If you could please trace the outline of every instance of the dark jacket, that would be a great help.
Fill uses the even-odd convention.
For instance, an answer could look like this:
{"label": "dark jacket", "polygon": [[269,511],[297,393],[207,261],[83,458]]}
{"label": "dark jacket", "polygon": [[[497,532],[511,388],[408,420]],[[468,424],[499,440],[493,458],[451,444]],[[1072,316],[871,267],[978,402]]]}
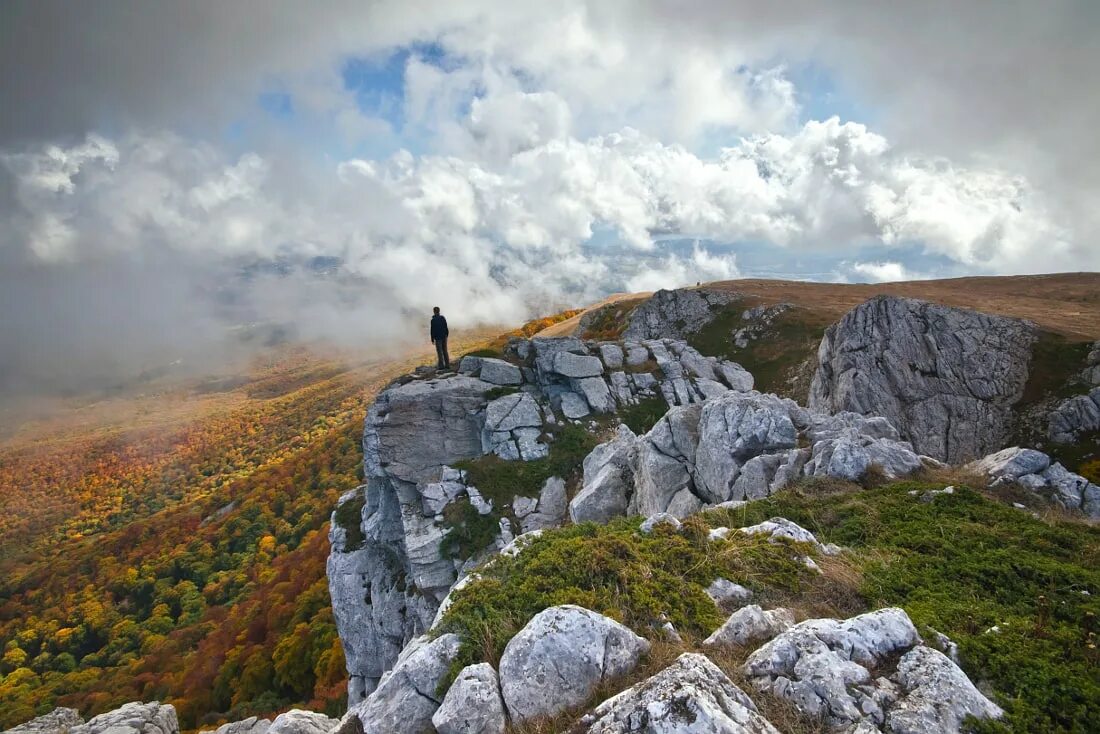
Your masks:
{"label": "dark jacket", "polygon": [[449,336],[449,332],[447,322],[444,316],[440,315],[433,315],[431,319],[430,332],[431,339],[433,342],[441,339],[445,339]]}

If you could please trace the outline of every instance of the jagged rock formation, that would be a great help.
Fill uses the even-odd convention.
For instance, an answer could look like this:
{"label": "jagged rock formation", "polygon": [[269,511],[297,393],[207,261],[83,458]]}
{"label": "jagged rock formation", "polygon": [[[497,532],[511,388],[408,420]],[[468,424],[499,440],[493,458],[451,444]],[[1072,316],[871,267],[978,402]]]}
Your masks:
{"label": "jagged rock formation", "polygon": [[682,339],[702,328],[714,318],[714,310],[729,303],[731,297],[723,292],[698,289],[679,289],[675,290],[660,290],[633,311],[629,318],[629,322],[623,333],[623,338],[629,340],[664,339]]}
{"label": "jagged rock formation", "polygon": [[[503,359],[464,357],[456,375],[438,376],[429,371],[397,381],[380,394],[368,412],[363,437],[366,484],[341,498],[330,529],[329,586],[349,672],[349,700],[353,705],[365,700],[408,642],[428,629],[451,586],[480,559],[450,558],[442,550],[449,529],[444,515],[449,505],[467,501],[484,515],[494,507],[452,464],[491,453],[510,461],[541,459],[550,452],[550,432],[563,422],[612,412],[646,398],[662,398],[671,406],[700,404],[706,397],[752,387],[752,376],[735,363],[705,357],[682,341],[658,340],[595,343],[569,337],[511,341]],[[493,551],[505,545],[517,534],[560,524],[566,516],[566,488],[560,476],[545,483],[538,497],[516,497],[511,504],[517,527],[505,517]]]}
{"label": "jagged rock formation", "polygon": [[[875,732],[881,727],[892,734],[915,734],[919,732],[957,732],[967,714],[982,718],[997,718],[1003,712],[976,689],[963,672],[942,653],[924,646],[914,625],[902,609],[888,608],[860,615],[848,620],[816,619],[801,622],[752,653],[742,668],[756,688],[793,702],[804,712],[824,717],[832,726],[863,725],[860,731]],[[894,673],[883,676],[883,668],[900,656]]]}
{"label": "jagged rock formation", "polygon": [[591,734],[629,734],[635,732],[646,732],[654,734],[672,734],[676,732],[706,732],[716,734],[780,734],[769,722],[760,715],[754,702],[705,656],[693,653],[684,653],[672,664],[654,676],[609,699],[583,718],[575,731]]}
{"label": "jagged rock formation", "polygon": [[653,515],[665,512],[682,519],[706,506],[733,500],[750,500],[767,496],[802,476],[833,476],[856,481],[873,465],[892,477],[903,476],[923,466],[920,458],[886,420],[843,413],[833,416],[811,413],[792,401],[768,394],[731,391],[701,405],[672,408],[647,434],[638,437],[622,426],[614,439],[597,447],[584,461],[584,486],[569,505],[573,522],[605,521],[621,514]]}
{"label": "jagged rock formation", "polygon": [[850,411],[865,415],[885,416],[919,452],[950,463],[972,460],[1004,446],[1012,426],[1012,406],[1021,399],[1028,378],[1032,344],[1036,337],[1034,326],[1019,320],[903,298],[879,296],[855,308],[825,332],[818,354],[818,367],[811,386],[809,408],[824,412]]}
{"label": "jagged rock formation", "polygon": [[65,734],[73,728],[84,723],[78,711],[70,708],[58,707],[52,711],[16,727],[6,730],[3,734]]}
{"label": "jagged rock formation", "polygon": [[174,706],[153,701],[148,703],[130,702],[115,710],[98,715],[84,723],[77,711],[67,708],[56,708],[51,712],[8,730],[2,734],[179,734],[179,726]]}
{"label": "jagged rock formation", "polygon": [[1076,442],[1081,434],[1100,431],[1100,387],[1095,387],[1089,393],[1069,398],[1058,404],[1048,417],[1048,437],[1055,443],[1068,444]]}
{"label": "jagged rock formation", "polygon": [[1100,487],[1081,476],[1068,471],[1060,463],[1052,462],[1048,455],[1037,450],[1011,447],[985,457],[966,466],[965,470],[990,478],[994,486],[1005,483],[1014,483],[1036,493],[1068,510],[1080,512],[1092,519],[1100,519]]}

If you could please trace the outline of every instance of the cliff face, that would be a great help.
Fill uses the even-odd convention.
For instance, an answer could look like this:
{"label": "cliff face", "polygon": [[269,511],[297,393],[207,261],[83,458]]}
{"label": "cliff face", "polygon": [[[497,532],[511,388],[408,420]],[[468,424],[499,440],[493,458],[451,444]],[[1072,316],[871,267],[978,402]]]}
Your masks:
{"label": "cliff face", "polygon": [[811,387],[809,408],[823,412],[849,411],[886,417],[919,452],[950,463],[972,460],[1004,446],[1012,427],[1012,406],[1020,400],[1026,386],[1036,330],[1029,322],[903,298],[881,296],[856,307],[826,331],[817,356],[817,370]]}
{"label": "cliff face", "polygon": [[652,340],[643,342],[595,343],[572,338],[513,340],[504,359],[466,357],[458,374],[437,375],[431,371],[399,381],[383,391],[368,412],[363,436],[365,484],[340,499],[330,530],[331,551],[327,568],[334,613],[344,647],[349,677],[349,701],[354,705],[369,695],[409,641],[429,628],[442,600],[462,572],[521,532],[562,522],[566,495],[561,478],[545,484],[539,497],[519,497],[502,520],[494,543],[469,555],[448,553],[443,545],[454,527],[449,514],[467,502],[483,515],[492,510],[492,502],[466,483],[465,475],[451,467],[461,461],[492,454],[502,461],[539,461],[550,455],[555,430],[569,420],[593,419],[650,398],[660,398],[670,405],[692,405],[733,388],[751,389],[752,377],[734,363],[705,358],[680,340]]}

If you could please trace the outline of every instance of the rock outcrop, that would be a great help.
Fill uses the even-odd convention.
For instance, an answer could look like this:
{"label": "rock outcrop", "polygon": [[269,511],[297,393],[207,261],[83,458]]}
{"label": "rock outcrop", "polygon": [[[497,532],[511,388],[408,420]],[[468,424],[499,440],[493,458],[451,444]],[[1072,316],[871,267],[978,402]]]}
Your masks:
{"label": "rock outcrop", "polygon": [[1100,387],[1095,387],[1090,392],[1067,399],[1058,404],[1048,417],[1048,436],[1054,443],[1067,444],[1074,443],[1084,434],[1100,431]]}
{"label": "rock outcrop", "polygon": [[1090,519],[1100,519],[1100,486],[1077,474],[1070,472],[1059,463],[1053,462],[1047,454],[1033,449],[1010,447],[968,464],[964,470],[989,478],[993,486],[1008,483],[1015,483],[1068,510],[1080,512]]}
{"label": "rock outcrop", "polygon": [[673,407],[646,435],[636,436],[623,426],[612,440],[597,447],[584,461],[584,485],[569,505],[573,522],[593,521],[604,522],[617,515],[667,513],[682,519],[706,506],[733,500],[748,500],[766,497],[801,476],[832,476],[857,481],[874,465],[890,477],[904,476],[922,467],[922,460],[885,419],[843,413],[833,416],[811,413],[790,400],[768,394],[730,391],[701,405]]}
{"label": "rock outcrop", "polygon": [[93,717],[85,723],[69,729],[70,734],[179,734],[179,726],[174,706],[153,701],[148,703],[134,702],[126,704],[118,709]]}
{"label": "rock outcrop", "polygon": [[681,339],[698,331],[713,319],[715,310],[729,303],[731,297],[723,292],[698,289],[678,289],[674,290],[659,290],[649,299],[634,309],[629,318],[629,322],[623,333],[623,339],[631,340],[662,339],[666,338]]}
{"label": "rock outcrop", "polygon": [[754,702],[705,656],[694,653],[684,653],[672,664],[652,677],[607,700],[582,719],[574,731],[592,734],[667,734],[695,732],[713,734],[780,734],[759,712]]}
{"label": "rock outcrop", "polygon": [[[923,645],[917,630],[903,610],[889,607],[845,620],[817,619],[801,622],[750,654],[742,669],[757,689],[788,700],[810,715],[822,717],[834,727],[863,726],[862,731],[872,732],[883,726],[887,732],[958,732],[962,721],[968,714],[983,718],[999,718],[1001,710],[978,691],[963,672],[942,653]],[[893,673],[884,675],[892,660],[899,660]]]}
{"label": "rock outcrop", "polygon": [[864,415],[884,416],[918,452],[952,464],[971,460],[1004,446],[1013,423],[1012,408],[1021,398],[1028,379],[1035,328],[1028,322],[904,298],[879,296],[855,308],[827,330],[819,348],[817,370],[811,386],[809,408],[823,412],[849,411]]}
{"label": "rock outcrop", "polygon": [[541,716],[551,716],[586,702],[600,684],[628,673],[649,648],[649,643],[624,626],[608,618],[577,606],[564,605],[540,611],[508,644],[501,658],[499,674],[502,696],[511,719],[517,723]]}
{"label": "rock outcrop", "polygon": [[75,727],[85,723],[77,710],[69,708],[59,707],[50,712],[25,723],[7,730],[2,734],[65,734]]}
{"label": "rock outcrop", "polygon": [[[408,642],[428,629],[454,581],[469,571],[484,550],[488,553],[505,546],[517,534],[559,525],[567,516],[565,485],[561,477],[552,478],[542,487],[538,497],[514,497],[509,508],[496,507],[453,466],[462,461],[490,454],[507,461],[535,461],[546,457],[552,449],[553,431],[564,422],[613,412],[647,398],[663,399],[669,406],[699,405],[710,396],[752,387],[752,377],[737,364],[705,357],[682,341],[654,339],[641,342],[586,342],[572,337],[510,341],[503,359],[464,356],[457,375],[438,376],[428,369],[397,381],[381,393],[369,410],[363,435],[365,484],[341,498],[331,524],[328,578],[334,613],[345,651],[351,705],[365,700]],[[495,512],[502,526],[493,546],[475,552],[476,557],[453,557],[443,550],[451,528],[446,518],[449,508],[467,502],[482,516]]]}
{"label": "rock outcrop", "polygon": [[458,653],[460,641],[455,634],[445,634],[433,639],[426,636],[419,637],[405,647],[393,668],[365,700],[350,706],[341,723],[345,725],[355,718],[364,734],[395,734],[399,732],[416,732],[431,731],[433,717],[442,703],[443,696],[439,689]]}

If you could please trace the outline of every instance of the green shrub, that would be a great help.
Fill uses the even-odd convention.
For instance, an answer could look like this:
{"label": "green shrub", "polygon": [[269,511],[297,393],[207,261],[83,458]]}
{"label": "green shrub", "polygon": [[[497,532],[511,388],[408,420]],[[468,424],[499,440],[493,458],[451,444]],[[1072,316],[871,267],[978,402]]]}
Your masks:
{"label": "green shrub", "polygon": [[346,531],[346,544],[345,551],[349,552],[361,549],[366,541],[362,529],[362,512],[365,502],[365,498],[361,492],[357,492],[353,498],[337,506],[335,510],[335,522]]}
{"label": "green shrub", "polygon": [[719,309],[713,320],[698,332],[688,337],[689,344],[705,355],[726,357],[739,363],[754,376],[756,389],[765,392],[774,392],[781,395],[791,395],[789,380],[799,366],[809,357],[815,354],[829,319],[802,307],[794,307],[778,315],[774,320],[768,332],[757,339],[750,341],[744,349],[734,351],[731,336],[733,330],[743,325],[741,315],[746,304],[737,302]]}
{"label": "green shrub", "polygon": [[489,455],[456,463],[455,467],[467,471],[467,481],[478,488],[482,495],[493,500],[496,507],[508,503],[516,496],[537,497],[545,481],[551,477],[556,476],[568,479],[579,469],[585,457],[597,445],[597,439],[582,426],[569,424],[558,430],[550,443],[549,455],[545,458],[531,461],[505,461],[494,455]]}
{"label": "green shrub", "polygon": [[1046,523],[964,487],[925,503],[907,492],[939,488],[943,486],[903,482],[865,491],[825,494],[813,482],[736,510],[707,513],[709,523],[753,524],[773,516],[784,516],[814,532],[820,540],[848,546],[864,555],[862,592],[872,606],[901,605],[917,624],[936,628],[958,642],[964,670],[976,681],[988,681],[1006,712],[1004,724],[984,723],[981,731],[1050,732],[1100,731],[1100,658],[1095,647],[1096,621],[1100,606],[1100,529],[1074,523]]}
{"label": "green shrub", "polygon": [[638,532],[639,518],[621,518],[605,526],[589,523],[543,532],[514,557],[500,557],[479,572],[483,577],[456,593],[438,631],[459,633],[464,643],[453,669],[456,674],[465,665],[484,660],[496,663],[506,644],[536,613],[552,605],[576,604],[611,617],[644,635],[666,617],[683,636],[705,637],[724,620],[704,589],[719,576],[747,585],[799,592],[823,579],[796,559],[799,554],[813,551],[799,544],[795,554],[789,545],[768,543],[763,537],[734,534],[726,541],[709,542],[705,532],[677,532],[660,524],[649,536]]}
{"label": "green shrub", "polygon": [[492,348],[482,348],[467,353],[465,356],[489,358],[496,358],[498,359],[503,358],[503,353],[501,350]]}
{"label": "green shrub", "polygon": [[627,425],[634,433],[640,435],[647,432],[665,415],[669,408],[665,400],[661,396],[640,400],[637,404],[623,407],[619,412],[619,417],[623,424]]}
{"label": "green shrub", "polygon": [[501,386],[490,389],[483,395],[487,401],[491,401],[518,392],[518,388],[507,386]]}
{"label": "green shrub", "polygon": [[449,504],[444,511],[444,520],[450,531],[442,541],[441,550],[444,555],[454,558],[468,558],[477,552],[487,547],[496,537],[499,531],[499,523],[500,513],[495,511],[496,507],[494,502],[494,511],[483,515],[479,514],[475,507],[466,500]]}

